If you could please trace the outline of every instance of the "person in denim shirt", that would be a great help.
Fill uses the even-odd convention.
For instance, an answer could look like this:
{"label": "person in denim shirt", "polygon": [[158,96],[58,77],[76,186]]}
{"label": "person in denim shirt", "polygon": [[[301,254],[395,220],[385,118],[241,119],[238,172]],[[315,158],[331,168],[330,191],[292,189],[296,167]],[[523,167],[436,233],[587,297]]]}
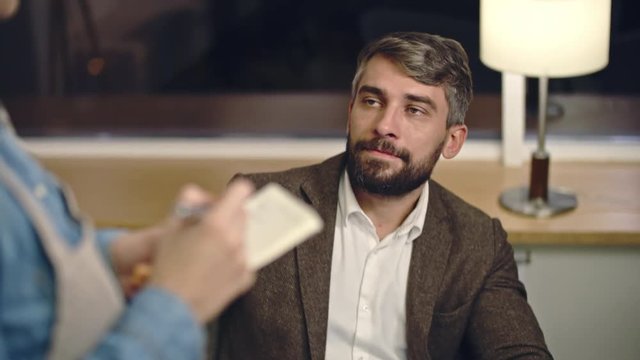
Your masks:
{"label": "person in denim shirt", "polygon": [[[72,202],[66,196],[57,180],[24,151],[9,122],[8,115],[0,103],[0,359],[82,358],[93,359],[200,359],[204,357],[205,339],[204,325],[221,312],[230,301],[250,287],[255,275],[248,267],[243,245],[245,220],[244,202],[254,189],[247,180],[235,181],[199,221],[170,217],[162,223],[147,229],[129,233],[113,230],[93,230],[88,222],[78,215]],[[188,186],[179,194],[178,203],[184,206],[198,206],[211,202],[211,197],[197,186]],[[154,264],[148,282],[138,289],[130,281],[135,266],[145,262]],[[95,280],[81,284],[91,267],[108,269]],[[84,248],[95,249],[96,259],[79,261],[76,255]],[[126,305],[112,307],[105,299],[113,299],[115,304],[123,301],[127,294]],[[113,284],[116,291],[103,291]]]}

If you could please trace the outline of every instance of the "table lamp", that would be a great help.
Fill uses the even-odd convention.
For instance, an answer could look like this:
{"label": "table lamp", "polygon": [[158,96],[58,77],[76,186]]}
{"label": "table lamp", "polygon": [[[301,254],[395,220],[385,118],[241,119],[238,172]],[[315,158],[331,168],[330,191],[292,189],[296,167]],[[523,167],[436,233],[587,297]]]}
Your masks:
{"label": "table lamp", "polygon": [[602,69],[608,64],[611,0],[480,0],[480,58],[485,65],[495,70],[539,78],[537,148],[532,154],[530,186],[505,190],[500,197],[500,204],[513,212],[534,217],[547,217],[574,209],[577,205],[577,197],[568,190],[549,188],[549,154],[545,148],[548,78],[558,78],[585,75]]}

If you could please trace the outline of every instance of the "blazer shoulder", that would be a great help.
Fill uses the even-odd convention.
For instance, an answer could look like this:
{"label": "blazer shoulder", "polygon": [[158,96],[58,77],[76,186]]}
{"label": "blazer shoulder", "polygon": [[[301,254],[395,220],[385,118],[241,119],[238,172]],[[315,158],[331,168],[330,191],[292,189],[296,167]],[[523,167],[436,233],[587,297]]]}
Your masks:
{"label": "blazer shoulder", "polygon": [[271,182],[275,182],[290,190],[294,190],[307,181],[317,181],[320,179],[328,177],[335,177],[341,169],[343,158],[342,154],[330,158],[322,162],[305,166],[293,168],[287,170],[281,171],[254,173],[240,173],[235,175],[234,178],[239,177],[244,177],[249,179],[255,184],[256,188],[260,188]]}
{"label": "blazer shoulder", "polygon": [[450,225],[454,229],[461,234],[475,235],[480,234],[490,234],[496,231],[503,232],[502,226],[499,220],[489,215],[485,212],[477,207],[469,203],[440,184],[431,180],[430,183],[430,194],[429,207],[433,206]]}

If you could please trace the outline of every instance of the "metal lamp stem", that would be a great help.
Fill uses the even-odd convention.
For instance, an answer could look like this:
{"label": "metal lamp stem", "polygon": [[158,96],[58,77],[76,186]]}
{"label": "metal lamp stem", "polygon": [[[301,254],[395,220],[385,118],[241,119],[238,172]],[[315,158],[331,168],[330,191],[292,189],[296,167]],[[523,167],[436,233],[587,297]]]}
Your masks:
{"label": "metal lamp stem", "polygon": [[546,132],[546,122],[548,87],[548,77],[539,77],[538,141],[537,148],[532,154],[530,181],[529,187],[519,187],[506,190],[500,196],[500,204],[507,209],[519,214],[541,218],[548,217],[574,209],[577,205],[577,200],[575,195],[569,191],[557,188],[549,189],[549,173],[550,157],[545,148]]}
{"label": "metal lamp stem", "polygon": [[528,200],[539,200],[545,202],[548,200],[549,155],[545,149],[546,127],[547,98],[548,94],[548,78],[543,76],[539,78],[539,90],[538,129],[538,145],[536,150],[532,155],[529,193]]}
{"label": "metal lamp stem", "polygon": [[545,152],[546,124],[547,105],[548,91],[548,78],[544,76],[539,78],[539,89],[538,124],[538,145],[537,152]]}

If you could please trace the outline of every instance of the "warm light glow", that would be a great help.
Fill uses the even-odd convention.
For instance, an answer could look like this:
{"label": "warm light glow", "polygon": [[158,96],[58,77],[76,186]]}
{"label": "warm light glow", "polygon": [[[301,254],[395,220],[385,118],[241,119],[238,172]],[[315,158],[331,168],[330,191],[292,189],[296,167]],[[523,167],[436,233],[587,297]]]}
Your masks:
{"label": "warm light glow", "polygon": [[608,63],[610,27],[611,0],[481,0],[480,18],[480,58],[485,65],[499,71],[505,71],[535,77],[569,77],[588,74],[603,69]]}

